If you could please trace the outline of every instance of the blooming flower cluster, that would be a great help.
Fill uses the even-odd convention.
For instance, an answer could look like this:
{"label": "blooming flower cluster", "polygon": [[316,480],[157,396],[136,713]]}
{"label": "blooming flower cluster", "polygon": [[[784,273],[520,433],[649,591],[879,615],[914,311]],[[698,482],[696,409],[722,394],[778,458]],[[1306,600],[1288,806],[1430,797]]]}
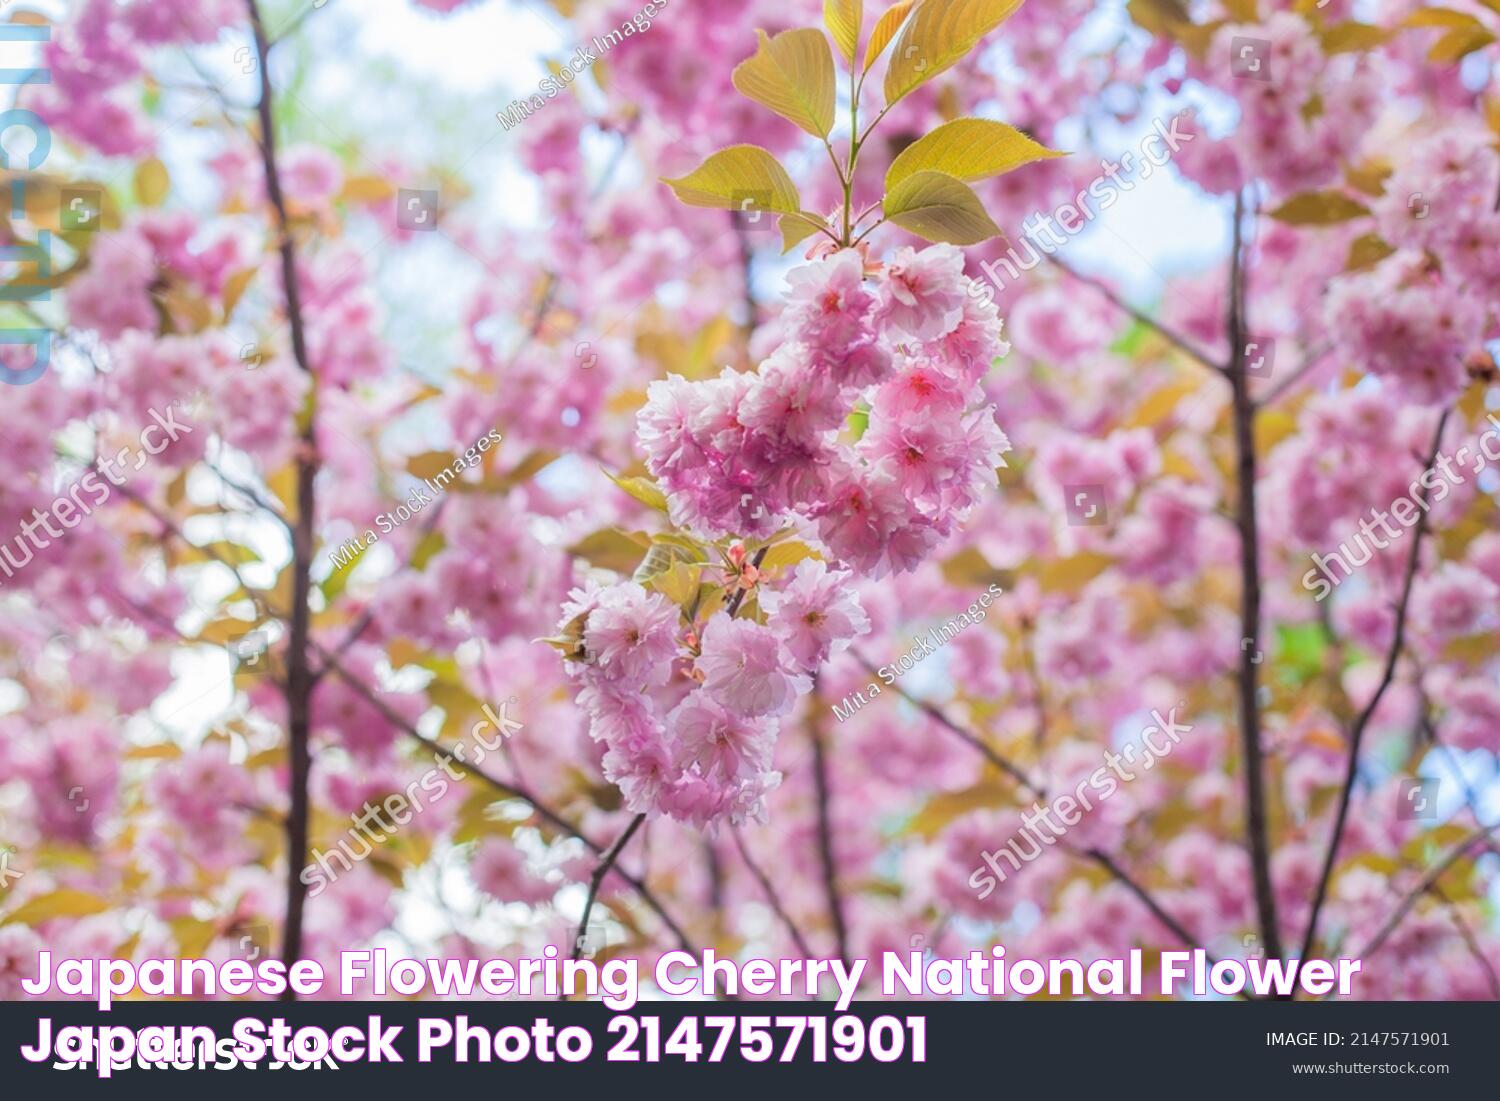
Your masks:
{"label": "blooming flower cluster", "polygon": [[[969,293],[961,253],[950,245],[899,249],[889,264],[869,264],[861,249],[838,249],[792,271],[783,324],[787,339],[751,374],[727,369],[715,379],[694,383],[675,375],[651,384],[637,436],[676,526],[708,542],[734,536],[765,540],[789,525],[805,529],[831,562],[804,560],[783,587],[759,596],[766,623],[734,618],[740,600],[709,619],[698,641],[672,601],[633,582],[576,592],[563,612],[563,627],[579,639],[569,671],[584,684],[578,700],[590,713],[592,735],[608,747],[602,766],[636,812],[658,812],[701,825],[764,816],[764,797],[781,779],[770,763],[779,719],[813,686],[809,674],[870,625],[847,585],[852,569],[875,577],[914,570],[977,504],[1009,448],[979,383],[993,359],[1005,350],[996,308]],[[867,429],[851,444],[838,438],[852,409],[867,417]]]}
{"label": "blooming flower cluster", "polygon": [[603,766],[607,779],[619,785],[632,812],[665,815],[712,830],[721,820],[735,824],[765,816],[765,797],[782,779],[770,763],[780,721],[812,687],[811,671],[871,626],[857,599],[848,589],[848,574],[809,558],[801,562],[780,589],[760,593],[765,624],[724,611],[711,617],[697,640],[668,597],[633,582],[575,590],[562,615],[580,638],[567,672],[583,685],[577,699],[590,715],[590,734],[605,747]]}
{"label": "blooming flower cluster", "polygon": [[[912,570],[960,522],[989,486],[1008,446],[978,385],[993,359],[1005,350],[997,309],[967,293],[961,253],[950,245],[934,245],[920,252],[905,247],[868,279],[860,250],[843,249],[790,273],[791,293],[783,319],[788,338],[752,375],[727,371],[712,381],[692,383],[674,375],[652,384],[637,434],[651,472],[666,492],[674,524],[707,539],[739,534],[763,539],[789,523],[812,522],[829,558],[872,576]],[[868,411],[868,430],[852,445],[839,441],[839,430],[856,405]]]}

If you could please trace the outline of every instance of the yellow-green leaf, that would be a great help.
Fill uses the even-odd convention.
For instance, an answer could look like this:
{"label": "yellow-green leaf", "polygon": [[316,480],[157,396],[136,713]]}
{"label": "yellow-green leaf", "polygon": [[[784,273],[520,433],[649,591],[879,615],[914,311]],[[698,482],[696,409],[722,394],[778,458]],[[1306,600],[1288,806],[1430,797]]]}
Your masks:
{"label": "yellow-green leaf", "polygon": [[922,170],[904,179],[886,194],[882,207],[888,220],[927,240],[962,245],[972,245],[1001,234],[999,227],[992,221],[972,189],[954,177],[938,171]]}
{"label": "yellow-green leaf", "polygon": [[226,321],[231,317],[239,301],[259,270],[257,267],[252,266],[233,273],[226,282],[223,294],[223,316]]}
{"label": "yellow-green leaf", "polygon": [[1191,18],[1183,0],[1129,0],[1126,6],[1128,14],[1137,25],[1154,34],[1170,37],[1183,25],[1191,25]]}
{"label": "yellow-green leaf", "polygon": [[888,192],[904,179],[921,170],[937,170],[965,182],[1001,174],[1036,160],[1066,155],[1041,145],[1017,129],[999,121],[975,118],[961,118],[940,126],[905,149],[894,160],[887,172],[885,185]]}
{"label": "yellow-green leaf", "polygon": [[432,479],[445,470],[450,470],[456,458],[451,452],[431,451],[412,456],[407,463],[407,472],[418,478]]}
{"label": "yellow-green leaf", "polygon": [[134,170],[134,190],[137,200],[144,206],[159,206],[170,191],[170,177],[167,169],[159,159],[153,157],[144,161]]}
{"label": "yellow-green leaf", "polygon": [[1368,50],[1380,45],[1389,39],[1393,32],[1388,29],[1355,21],[1346,21],[1327,28],[1321,35],[1324,52],[1331,54]]}
{"label": "yellow-green leaf", "polygon": [[802,542],[789,541],[774,545],[768,551],[761,565],[762,570],[767,571],[775,569],[792,567],[802,560],[819,556],[812,548]]}
{"label": "yellow-green leaf", "polygon": [[1493,43],[1497,40],[1495,35],[1484,29],[1455,29],[1446,34],[1433,46],[1428,55],[1428,60],[1444,64],[1457,62],[1471,53]]}
{"label": "yellow-green leaf", "polygon": [[390,182],[380,177],[367,175],[350,177],[345,182],[337,198],[345,202],[378,203],[395,197],[396,189]]}
{"label": "yellow-green leaf", "polygon": [[634,570],[632,580],[642,584],[647,584],[671,571],[677,563],[693,561],[688,552],[681,547],[670,543],[652,543],[645,557]]}
{"label": "yellow-green leaf", "polygon": [[644,504],[663,513],[667,512],[667,499],[660,489],[651,480],[641,477],[618,477],[606,469],[604,471],[611,481],[627,494]]}
{"label": "yellow-green leaf", "polygon": [[1114,563],[1112,559],[1104,555],[1091,552],[1082,552],[1066,559],[1050,559],[1042,565],[1037,574],[1037,580],[1044,593],[1075,593]]}
{"label": "yellow-green leaf", "polygon": [[824,0],[824,20],[829,32],[849,66],[853,68],[863,17],[862,0]]}
{"label": "yellow-green leaf", "polygon": [[1357,201],[1337,191],[1310,191],[1300,193],[1292,196],[1270,213],[1271,217],[1292,225],[1329,225],[1344,222],[1369,214],[1369,209]]}
{"label": "yellow-green leaf", "polygon": [[1484,29],[1484,24],[1473,15],[1452,9],[1435,7],[1421,9],[1411,14],[1404,20],[1402,25],[1408,27],[1441,27],[1479,31]]}
{"label": "yellow-green leaf", "polygon": [[0,924],[15,923],[26,926],[33,926],[61,917],[85,917],[104,912],[110,908],[110,903],[96,895],[72,889],[60,889],[31,899],[0,920]]}
{"label": "yellow-green leaf", "polygon": [[1393,253],[1394,249],[1377,234],[1369,233],[1361,236],[1351,243],[1349,254],[1345,266],[1345,271],[1353,271],[1364,270],[1373,266]]}
{"label": "yellow-green leaf", "polygon": [[887,104],[893,104],[958,61],[970,51],[976,43],[1016,11],[1022,0],[924,0],[917,4],[911,17],[895,40],[883,87]]}
{"label": "yellow-green leaf", "polygon": [[627,575],[635,570],[643,554],[650,546],[649,541],[630,535],[616,529],[607,529],[591,534],[567,549],[569,554],[586,559],[594,566]]}
{"label": "yellow-green leaf", "polygon": [[[818,223],[823,221],[820,217],[809,212],[803,212],[804,217],[782,215],[779,224],[782,236],[783,255],[808,237],[818,232]],[[809,218],[815,219],[810,223]]]}
{"label": "yellow-green leaf", "polygon": [[820,30],[806,28],[787,31],[770,38],[762,31],[757,31],[758,50],[755,54],[734,68],[731,81],[742,94],[775,112],[814,136],[826,138],[833,125],[836,95],[834,65],[827,39]]}
{"label": "yellow-green leaf", "polygon": [[900,0],[881,15],[872,32],[872,36],[866,48],[863,64],[863,71],[867,73],[898,32],[914,6],[914,0]]}
{"label": "yellow-green leaf", "polygon": [[723,209],[750,209],[765,210],[778,213],[795,213],[801,208],[797,190],[791,178],[775,157],[760,147],[746,144],[733,146],[712,154],[692,173],[677,179],[663,178],[680,200],[687,205]]}

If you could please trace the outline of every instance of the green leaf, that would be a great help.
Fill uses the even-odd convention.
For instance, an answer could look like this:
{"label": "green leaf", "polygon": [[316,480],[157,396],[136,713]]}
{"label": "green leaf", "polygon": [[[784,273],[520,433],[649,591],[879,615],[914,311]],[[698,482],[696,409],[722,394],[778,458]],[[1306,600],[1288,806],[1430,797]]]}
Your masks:
{"label": "green leaf", "polygon": [[686,607],[699,590],[702,565],[677,561],[668,569],[650,579],[653,588],[679,607]]}
{"label": "green leaf", "polygon": [[801,205],[796,188],[788,173],[770,153],[760,147],[749,144],[732,146],[709,156],[701,166],[686,176],[677,179],[663,178],[685,205],[723,209],[752,209],[782,213],[799,212]]}
{"label": "green leaf", "polygon": [[1324,51],[1327,55],[1368,50],[1385,43],[1394,33],[1388,29],[1355,21],[1346,21],[1328,28],[1322,32],[1321,38]]}
{"label": "green leaf", "polygon": [[939,171],[922,170],[899,182],[884,198],[883,209],[888,220],[927,240],[962,245],[972,245],[1001,234],[999,227],[990,219],[973,190],[960,180]]}
{"label": "green leaf", "polygon": [[667,498],[652,480],[642,477],[619,477],[601,467],[613,483],[630,496],[648,506],[664,513],[668,511]]}
{"label": "green leaf", "polygon": [[986,35],[1020,8],[1022,0],[922,0],[896,39],[885,77],[884,88],[887,105],[893,104],[961,59]]}
{"label": "green leaf", "polygon": [[1369,214],[1369,208],[1338,191],[1310,191],[1300,193],[1292,196],[1270,213],[1271,217],[1292,225],[1329,225],[1344,222]]}
{"label": "green leaf", "polygon": [[647,584],[671,571],[677,563],[693,561],[687,552],[681,547],[670,543],[653,543],[646,556],[635,569],[632,580],[642,584]]}
{"label": "green leaf", "polygon": [[783,215],[779,222],[783,245],[783,254],[787,253],[799,243],[818,231],[818,226],[805,219],[811,218],[820,223],[824,220],[817,215],[809,212],[802,212],[804,217]]}
{"label": "green leaf", "polygon": [[937,170],[965,182],[1001,174],[1033,161],[1066,155],[1041,145],[1020,131],[1002,122],[976,118],[961,118],[944,124],[910,145],[896,157],[887,172],[885,185],[888,192],[904,179],[921,170]]}
{"label": "green leaf", "polygon": [[820,557],[814,549],[803,543],[794,540],[774,545],[768,551],[761,565],[762,572],[780,568],[783,569],[794,566],[799,562],[806,559]]}
{"label": "green leaf", "polygon": [[758,48],[756,54],[736,66],[732,73],[732,83],[742,94],[787,119],[814,136],[826,138],[833,125],[836,95],[834,63],[827,39],[820,30],[807,28],[787,31],[770,38],[757,29]]}
{"label": "green leaf", "polygon": [[862,0],[824,0],[823,10],[825,24],[844,58],[851,68],[854,64],[859,36],[863,19]]}
{"label": "green leaf", "polygon": [[901,0],[882,14],[875,26],[870,40],[867,45],[862,68],[866,74],[895,36],[909,15],[914,4],[914,0]]}
{"label": "green leaf", "polygon": [[26,926],[34,926],[61,917],[86,917],[107,911],[111,906],[106,900],[95,895],[72,889],[62,889],[34,897],[0,920],[0,924],[15,923]]}
{"label": "green leaf", "polygon": [[568,554],[585,559],[595,566],[622,574],[631,573],[640,561],[642,554],[650,545],[646,537],[628,534],[617,529],[606,529],[589,535],[567,549]]}

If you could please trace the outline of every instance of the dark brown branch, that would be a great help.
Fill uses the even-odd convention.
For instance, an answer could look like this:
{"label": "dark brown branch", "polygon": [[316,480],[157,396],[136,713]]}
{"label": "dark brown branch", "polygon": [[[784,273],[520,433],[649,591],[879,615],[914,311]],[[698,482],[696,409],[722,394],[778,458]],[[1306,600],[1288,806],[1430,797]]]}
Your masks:
{"label": "dark brown branch", "polygon": [[[1350,731],[1344,781],[1332,830],[1302,944],[1301,958],[1307,959],[1316,942],[1318,921],[1324,904],[1344,831],[1358,770],[1359,754],[1366,729],[1391,683],[1403,649],[1409,604],[1419,564],[1422,542],[1429,525],[1429,507],[1424,486],[1417,491],[1417,502],[1421,510],[1406,565],[1391,642],[1387,655],[1381,680],[1368,702],[1356,718]],[[1442,436],[1452,412],[1449,408],[1441,415],[1425,465],[1424,477],[1433,469],[1441,446]]]}
{"label": "dark brown branch", "polygon": [[1448,870],[1480,842],[1486,840],[1500,825],[1500,821],[1488,826],[1478,828],[1467,837],[1454,845],[1445,857],[1426,874],[1415,889],[1410,892],[1372,938],[1357,952],[1352,954],[1351,958],[1366,960],[1379,950],[1404,919],[1418,899],[1433,888]]}
{"label": "dark brown branch", "polygon": [[1048,255],[1048,260],[1073,278],[1097,290],[1119,309],[1141,324],[1153,330],[1169,343],[1220,377],[1226,374],[1225,367],[1186,339],[1161,322],[1128,303],[1102,280],[1084,274],[1053,255]]}
{"label": "dark brown branch", "polygon": [[578,960],[601,885],[618,860],[631,839],[646,821],[646,815],[642,813],[636,815],[617,839],[602,856],[591,875],[588,890],[571,953],[570,959]]}
{"label": "dark brown branch", "polygon": [[[1017,766],[996,752],[977,736],[952,720],[939,707],[914,697],[896,686],[897,693],[915,705],[1027,790],[1035,799],[1046,799],[1046,790]],[[1091,861],[1102,868],[1134,894],[1161,923],[1187,945],[1196,946],[1200,943],[1189,930],[1167,912],[1156,899],[1109,855],[1098,849],[1078,850],[1059,839],[1060,847],[1074,857]],[[873,676],[876,671],[872,664],[855,650],[850,652]]]}
{"label": "dark brown branch", "polygon": [[[539,818],[569,837],[577,838],[594,854],[603,856],[604,848],[555,811],[521,783],[503,781],[476,765],[465,761],[455,752],[423,734],[384,701],[374,689],[352,674],[331,654],[314,643],[327,666],[399,730],[431,751],[438,757],[480,780],[505,797],[523,800],[531,806]],[[684,932],[642,880],[619,867],[615,872],[627,882],[673,934],[682,950],[694,953],[694,948]]]}
{"label": "dark brown branch", "polygon": [[[897,694],[918,708],[967,744],[992,764],[1025,788],[1037,798],[1046,798],[1046,789],[1033,780],[1015,764],[997,752],[976,735],[952,720],[936,706],[909,693],[898,685],[891,685]],[[878,669],[862,654],[856,650],[850,652],[872,676],[878,676]]]}
{"label": "dark brown branch", "polygon": [[[286,655],[289,750],[289,811],[287,823],[286,905],[281,956],[288,969],[301,957],[306,888],[299,875],[307,857],[309,808],[308,787],[311,768],[310,735],[311,699],[314,683],[309,659],[311,572],[315,534],[316,508],[315,485],[317,469],[315,417],[307,416],[297,457],[297,513],[292,531],[293,598]],[[246,0],[256,47],[260,77],[260,143],[267,194],[275,211],[283,282],[293,355],[299,367],[312,381],[311,403],[316,408],[316,377],[309,363],[294,246],[278,168],[268,43],[257,0]],[[295,992],[288,986],[282,1000],[295,1000]]]}
{"label": "dark brown branch", "polygon": [[1500,1001],[1500,978],[1477,939],[1472,928],[1461,912],[1459,906],[1434,882],[1429,888],[1429,892],[1443,903],[1447,910],[1449,916],[1471,956],[1485,973],[1492,999]]}
{"label": "dark brown branch", "polygon": [[[1157,919],[1164,926],[1172,932],[1188,947],[1199,947],[1199,940],[1164,909],[1148,891],[1131,877],[1111,856],[1096,847],[1079,852],[1070,848],[1069,851],[1095,862],[1129,890]],[[1207,956],[1211,965],[1217,962],[1210,952]]]}
{"label": "dark brown branch", "polygon": [[[850,959],[848,948],[848,931],[838,884],[838,876],[834,849],[831,816],[831,793],[826,752],[816,715],[809,717],[807,728],[813,755],[813,777],[816,801],[818,852],[821,873],[835,939],[837,957],[847,963]],[[816,708],[816,679],[814,683],[813,704]]]}
{"label": "dark brown branch", "polygon": [[787,912],[771,881],[753,859],[739,829],[731,829],[741,858],[759,885],[773,911],[789,933],[798,951],[804,959],[813,959],[817,958],[799,929]]}
{"label": "dark brown branch", "polygon": [[1261,571],[1258,530],[1257,491],[1257,462],[1254,437],[1255,407],[1249,392],[1243,227],[1244,213],[1243,191],[1236,194],[1233,223],[1227,334],[1230,347],[1230,380],[1233,397],[1233,423],[1237,461],[1237,523],[1240,539],[1241,593],[1241,637],[1238,688],[1245,801],[1245,827],[1260,934],[1269,958],[1282,959],[1282,945],[1271,873],[1258,681],[1260,665]]}

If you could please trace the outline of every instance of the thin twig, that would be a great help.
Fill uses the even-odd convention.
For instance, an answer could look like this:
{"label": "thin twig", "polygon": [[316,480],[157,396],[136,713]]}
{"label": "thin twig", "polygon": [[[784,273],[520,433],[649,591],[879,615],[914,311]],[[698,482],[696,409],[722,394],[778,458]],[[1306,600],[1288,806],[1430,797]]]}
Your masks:
{"label": "thin twig", "polygon": [[731,828],[740,856],[765,894],[768,904],[787,930],[802,958],[811,960],[817,958],[799,929],[787,912],[772,882],[753,859],[739,829]]}
{"label": "thin twig", "polygon": [[[455,765],[506,797],[526,801],[541,819],[561,832],[580,841],[594,854],[603,855],[603,847],[551,808],[533,792],[522,784],[504,781],[474,764],[465,761],[453,751],[416,730],[414,726],[381,699],[376,691],[352,673],[330,653],[314,643],[326,665],[398,729],[445,761]],[[685,933],[642,880],[621,868],[615,868],[616,873],[627,882],[673,934],[681,948],[691,954],[695,951]]]}
{"label": "thin twig", "polygon": [[[1307,959],[1316,941],[1317,925],[1326,896],[1344,831],[1358,769],[1359,752],[1366,729],[1392,681],[1403,648],[1409,603],[1420,561],[1421,544],[1428,527],[1429,514],[1426,493],[1424,487],[1417,491],[1417,502],[1421,509],[1406,567],[1392,637],[1381,680],[1369,701],[1359,714],[1350,731],[1344,783],[1302,945],[1301,958]],[[1439,420],[1425,467],[1424,477],[1435,465],[1444,430],[1451,414],[1451,408],[1445,410]]]}
{"label": "thin twig", "polygon": [[850,959],[848,948],[848,930],[839,889],[831,819],[831,793],[826,752],[815,714],[808,720],[808,732],[813,754],[813,777],[816,797],[818,852],[823,882],[835,938],[837,957],[847,963]]}
{"label": "thin twig", "polygon": [[[894,691],[958,737],[998,768],[1024,787],[1036,797],[1044,799],[1047,794],[1043,786],[1029,777],[1022,769],[997,752],[979,737],[952,720],[935,705],[912,695],[898,685],[892,684]],[[852,654],[872,676],[878,676],[878,669],[861,653],[855,649]]]}
{"label": "thin twig", "polygon": [[585,901],[570,957],[573,961],[578,959],[601,885],[611,869],[615,866],[628,843],[646,821],[646,814],[640,813],[634,817],[626,828],[600,859],[591,876]]}
{"label": "thin twig", "polygon": [[1479,943],[1472,928],[1463,916],[1457,904],[1434,882],[1429,888],[1429,892],[1443,903],[1451,920],[1469,952],[1485,973],[1493,1000],[1500,1001],[1500,977]]}
{"label": "thin twig", "polygon": [[[1148,890],[1131,877],[1112,857],[1098,849],[1078,850],[1059,839],[1061,848],[1075,858],[1088,860],[1100,866],[1139,899],[1162,924],[1189,945],[1198,945],[1198,940],[1151,895]],[[1046,790],[1018,767],[997,753],[981,739],[951,719],[937,706],[912,696],[895,686],[897,693],[915,705],[994,765],[1015,780],[1037,799],[1046,799]],[[872,674],[876,671],[871,663],[855,650],[850,652]]]}
{"label": "thin twig", "polygon": [[1352,954],[1351,958],[1367,960],[1380,949],[1410,911],[1417,899],[1430,890],[1452,866],[1479,842],[1487,839],[1500,825],[1499,821],[1491,825],[1478,828],[1454,846],[1445,857],[1426,874],[1419,883],[1402,901],[1373,937],[1359,951]]}
{"label": "thin twig", "polygon": [[1161,322],[1133,306],[1119,295],[1104,281],[1082,273],[1054,255],[1048,254],[1047,259],[1075,279],[1096,289],[1118,308],[1140,323],[1156,332],[1171,344],[1216,374],[1223,376],[1228,375],[1225,367],[1188,340],[1177,333]]}

